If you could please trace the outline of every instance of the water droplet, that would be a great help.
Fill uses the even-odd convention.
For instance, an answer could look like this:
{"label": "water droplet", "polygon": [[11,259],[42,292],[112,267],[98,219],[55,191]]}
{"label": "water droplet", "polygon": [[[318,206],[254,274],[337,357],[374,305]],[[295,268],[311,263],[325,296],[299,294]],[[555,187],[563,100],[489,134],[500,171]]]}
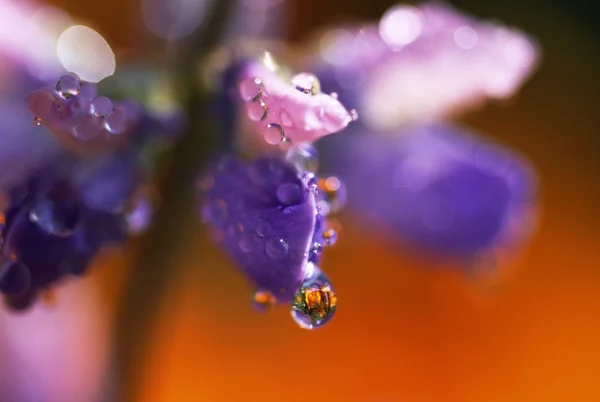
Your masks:
{"label": "water droplet", "polygon": [[292,146],[293,146],[292,141],[288,138],[286,137],[285,136],[283,140],[279,145],[280,150],[287,153]]}
{"label": "water droplet", "polygon": [[264,129],[263,135],[265,140],[268,144],[275,145],[279,144],[284,141],[285,135],[283,130],[280,125],[275,123],[271,123]]}
{"label": "water droplet", "polygon": [[327,247],[328,246],[332,246],[336,244],[337,240],[337,233],[332,229],[328,229],[323,232],[323,238],[325,239]]}
{"label": "water droplet", "polygon": [[322,326],[328,322],[333,316],[335,312],[337,304],[337,298],[334,292],[330,280],[310,261],[307,265],[307,275],[297,292],[292,303],[291,314],[294,320],[301,328],[308,329],[314,329]]}
{"label": "water droplet", "polygon": [[258,100],[262,95],[264,88],[261,78],[248,78],[239,83],[239,92],[241,97],[245,102],[249,102]]}
{"label": "water droplet", "polygon": [[292,146],[286,155],[286,160],[294,165],[297,169],[301,171],[316,172],[318,169],[318,154],[316,148],[308,144],[303,143]]}
{"label": "water droplet", "polygon": [[105,129],[112,134],[121,134],[126,131],[127,127],[127,116],[125,112],[122,108],[116,108],[105,118],[104,125]]}
{"label": "water droplet", "polygon": [[283,183],[278,187],[277,192],[277,197],[280,202],[287,205],[291,204],[299,198],[300,192],[300,186],[295,183]]}
{"label": "water droplet", "polygon": [[310,95],[314,95],[320,92],[320,83],[318,79],[315,75],[308,73],[300,73],[292,78],[291,83],[295,88],[297,90],[305,94]]}
{"label": "water droplet", "polygon": [[256,229],[256,232],[258,236],[263,237],[267,235],[271,228],[270,224],[269,223],[265,221],[261,221],[258,225]]}
{"label": "water droplet", "polygon": [[258,101],[247,103],[246,106],[246,111],[248,116],[251,120],[255,122],[264,121],[268,114],[268,107],[265,102],[261,100],[256,100]]}
{"label": "water droplet", "polygon": [[322,253],[324,249],[324,248],[322,244],[318,242],[314,242],[310,250],[309,251],[309,259],[313,259],[320,256]]}
{"label": "water droplet", "polygon": [[328,204],[328,213],[337,213],[345,206],[347,197],[346,189],[342,182],[336,176],[332,176],[325,179],[320,179],[317,184],[322,195],[321,200]]}
{"label": "water droplet", "polygon": [[132,202],[125,212],[125,216],[128,232],[131,234],[139,234],[145,232],[150,225],[154,209],[152,202],[149,196],[139,195]]}
{"label": "water droplet", "polygon": [[352,121],[357,121],[359,117],[358,111],[355,109],[351,109],[350,112],[350,114]]}
{"label": "water droplet", "polygon": [[0,291],[6,294],[18,294],[28,289],[31,283],[31,273],[28,267],[23,263],[19,261],[6,261],[0,264]]}
{"label": "water droplet", "polygon": [[81,118],[77,124],[73,129],[74,136],[81,140],[92,140],[103,132],[104,128],[102,119],[94,115],[86,115]]}
{"label": "water droplet", "polygon": [[280,116],[281,121],[284,127],[291,127],[293,123],[292,122],[290,115],[285,111],[281,111]]}
{"label": "water droplet", "polygon": [[69,99],[75,96],[79,95],[81,87],[80,80],[76,77],[72,75],[65,75],[58,80],[56,84],[55,88],[57,92],[61,97],[65,99]]}
{"label": "water droplet", "polygon": [[65,237],[71,235],[79,223],[80,217],[80,211],[79,206],[76,200],[70,197],[70,193],[66,195],[58,194],[59,190],[53,193],[47,198],[41,199],[36,202],[30,211],[29,217],[31,221],[35,222],[41,229],[50,234],[61,237]]}
{"label": "water droplet", "polygon": [[91,111],[94,115],[98,117],[103,118],[110,114],[113,110],[113,106],[112,102],[109,98],[101,96],[94,99],[91,105]]}
{"label": "water droplet", "polygon": [[254,306],[258,311],[262,312],[266,312],[272,309],[275,305],[277,301],[275,295],[271,292],[267,290],[259,290],[254,293],[252,297],[252,301]]}
{"label": "water droplet", "polygon": [[42,122],[42,121],[41,117],[37,117],[37,116],[33,118],[33,124],[36,126],[41,126]]}
{"label": "water droplet", "polygon": [[260,243],[260,239],[256,233],[248,232],[244,232],[242,235],[240,240],[238,244],[241,250],[248,253],[256,249],[256,248]]}
{"label": "water droplet", "polygon": [[266,251],[269,256],[273,258],[278,259],[283,258],[287,254],[289,247],[287,243],[283,239],[277,238],[273,238],[268,240],[266,244]]}
{"label": "water droplet", "polygon": [[332,98],[337,100],[339,97],[338,93],[334,92],[330,93],[330,95]]}

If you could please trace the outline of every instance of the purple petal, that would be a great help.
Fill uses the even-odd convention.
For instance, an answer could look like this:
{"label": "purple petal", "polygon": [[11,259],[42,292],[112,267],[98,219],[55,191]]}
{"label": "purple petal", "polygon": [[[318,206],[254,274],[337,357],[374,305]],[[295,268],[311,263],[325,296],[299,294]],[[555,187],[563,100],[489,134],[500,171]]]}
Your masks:
{"label": "purple petal", "polygon": [[442,124],[417,126],[403,130],[394,137],[354,133],[341,141],[332,139],[325,142],[322,152],[329,164],[329,170],[340,175],[347,187],[349,207],[366,221],[389,228],[406,240],[430,251],[457,256],[469,256],[499,245],[506,245],[529,232],[528,220],[535,198],[535,177],[529,164],[522,156],[496,145],[490,144],[459,128]]}
{"label": "purple petal", "polygon": [[279,159],[266,157],[255,160],[247,164],[226,156],[221,159],[213,170],[199,184],[200,189],[205,191],[206,200],[202,209],[202,217],[210,223],[220,243],[248,278],[260,289],[272,292],[279,301],[290,301],[302,282],[309,249],[315,231],[317,214],[314,195],[299,177],[297,170]]}

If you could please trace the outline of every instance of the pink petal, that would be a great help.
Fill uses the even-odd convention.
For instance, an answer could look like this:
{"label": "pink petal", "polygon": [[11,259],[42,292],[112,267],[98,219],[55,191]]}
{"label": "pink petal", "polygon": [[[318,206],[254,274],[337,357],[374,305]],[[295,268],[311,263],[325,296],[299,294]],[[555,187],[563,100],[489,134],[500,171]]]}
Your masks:
{"label": "pink petal", "polygon": [[[295,143],[307,142],[311,143],[326,135],[338,132],[344,129],[353,119],[350,112],[338,101],[336,97],[319,92],[317,79],[310,74],[306,73],[299,74],[292,78],[291,82],[287,82],[259,62],[248,64],[239,83],[239,94],[245,102],[245,111],[253,130],[264,138],[266,142],[273,145],[288,141]],[[312,91],[310,87],[304,87],[314,79],[315,85]]]}

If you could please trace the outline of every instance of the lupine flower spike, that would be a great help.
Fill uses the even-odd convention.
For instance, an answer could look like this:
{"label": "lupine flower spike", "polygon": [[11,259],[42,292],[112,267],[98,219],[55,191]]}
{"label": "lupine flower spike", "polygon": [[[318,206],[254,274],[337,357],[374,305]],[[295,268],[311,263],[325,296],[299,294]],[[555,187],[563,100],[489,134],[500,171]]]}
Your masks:
{"label": "lupine flower spike", "polygon": [[323,325],[330,320],[336,310],[337,298],[329,280],[319,267],[324,247],[335,243],[336,234],[326,221],[327,214],[340,209],[341,201],[333,196],[337,188],[324,192],[319,190],[317,155],[310,143],[321,137],[344,129],[352,120],[352,113],[346,110],[335,96],[320,94],[317,78],[311,74],[296,75],[287,84],[268,63],[252,62],[243,70],[238,87],[253,131],[262,135],[266,144],[276,145],[288,143],[287,152],[266,152],[268,156],[259,156],[246,163],[230,155],[223,156],[199,182],[198,187],[204,199],[200,212],[202,219],[210,225],[215,238],[257,289],[252,300],[262,311],[278,303],[290,303],[293,319],[303,328],[312,329]]}

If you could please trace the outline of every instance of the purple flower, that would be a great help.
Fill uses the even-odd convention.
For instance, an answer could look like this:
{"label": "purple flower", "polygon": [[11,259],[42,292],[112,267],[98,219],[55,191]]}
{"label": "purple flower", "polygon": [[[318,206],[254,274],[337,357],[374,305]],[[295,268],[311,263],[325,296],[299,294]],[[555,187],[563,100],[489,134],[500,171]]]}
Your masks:
{"label": "purple flower", "polygon": [[405,241],[434,253],[464,258],[496,248],[507,248],[530,232],[532,228],[529,219],[535,204],[536,177],[528,161],[522,156],[499,145],[490,143],[463,129],[447,124],[427,124],[408,127],[388,137],[367,132],[354,133],[342,139],[331,138],[323,141],[322,151],[328,164],[327,169],[338,175],[347,184],[349,209],[355,212],[366,222],[391,230]]}
{"label": "purple flower", "polygon": [[200,214],[211,227],[215,238],[257,289],[254,299],[256,303],[263,305],[281,302],[293,302],[293,317],[300,325],[307,328],[317,327],[329,320],[335,310],[335,296],[328,280],[315,265],[319,261],[320,249],[315,254],[315,242],[323,237],[323,218],[317,209],[316,190],[316,179],[312,173],[303,172],[278,157],[262,157],[247,163],[242,162],[231,156],[223,156],[212,170],[199,181],[198,186],[204,198]]}
{"label": "purple flower", "polygon": [[535,69],[539,59],[537,46],[533,40],[518,30],[476,20],[461,14],[445,4],[434,2],[414,7],[400,4],[388,10],[377,24],[331,30],[321,39],[318,57],[310,63],[320,76],[325,89],[338,92],[351,106],[358,108],[363,124],[375,131],[393,130],[408,122],[440,119],[475,107],[484,103],[486,99],[502,99],[512,96]]}

